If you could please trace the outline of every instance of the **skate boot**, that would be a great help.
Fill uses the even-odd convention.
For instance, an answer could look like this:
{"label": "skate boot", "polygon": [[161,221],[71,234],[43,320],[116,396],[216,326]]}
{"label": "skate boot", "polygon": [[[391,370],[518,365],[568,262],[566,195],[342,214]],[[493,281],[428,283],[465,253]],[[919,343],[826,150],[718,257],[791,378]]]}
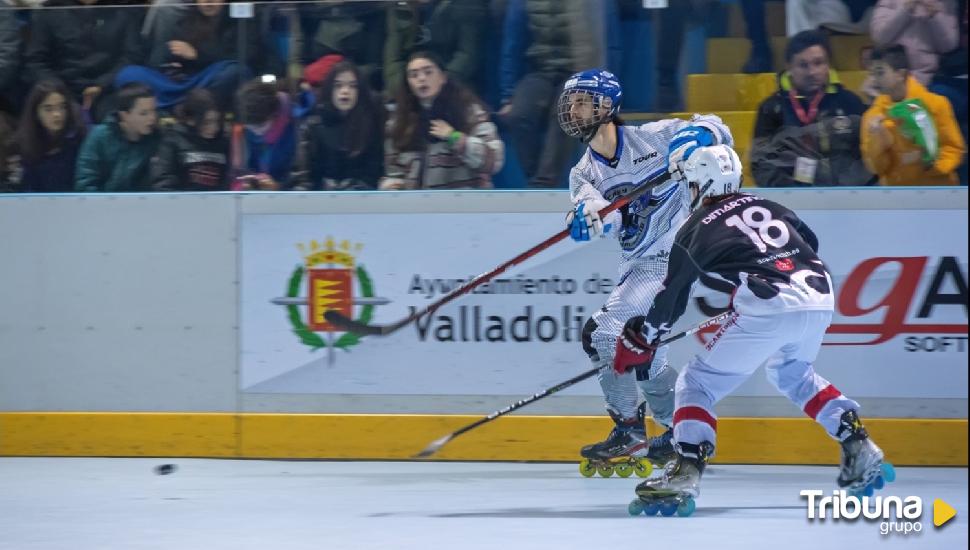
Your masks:
{"label": "skate boot", "polygon": [[642,482],[636,488],[637,498],[628,505],[628,512],[632,515],[644,514],[651,516],[659,513],[664,516],[676,515],[683,517],[691,515],[696,507],[694,500],[700,493],[699,483],[707,462],[713,451],[713,445],[706,441],[698,445],[684,443],[678,445],[675,459],[668,463],[662,476]]}
{"label": "skate boot", "polygon": [[884,461],[884,453],[869,437],[867,431],[853,409],[843,413],[840,420],[840,427],[836,435],[841,441],[842,446],[840,472],[837,481],[839,487],[845,489],[851,496],[872,496],[875,490],[882,489],[886,482],[895,481],[895,471],[892,465]]}
{"label": "skate boot", "polygon": [[677,454],[673,444],[673,432],[672,428],[668,428],[664,433],[656,437],[651,438],[646,456],[650,462],[661,467],[665,466],[668,462],[676,458]]}
{"label": "skate boot", "polygon": [[621,477],[628,477],[634,473],[641,477],[648,477],[652,471],[652,466],[646,456],[648,449],[647,438],[641,413],[636,419],[624,420],[610,410],[615,426],[606,439],[601,442],[585,446],[579,451],[583,458],[580,464],[580,473],[585,477],[590,477],[597,473],[603,477],[611,477],[614,472]]}

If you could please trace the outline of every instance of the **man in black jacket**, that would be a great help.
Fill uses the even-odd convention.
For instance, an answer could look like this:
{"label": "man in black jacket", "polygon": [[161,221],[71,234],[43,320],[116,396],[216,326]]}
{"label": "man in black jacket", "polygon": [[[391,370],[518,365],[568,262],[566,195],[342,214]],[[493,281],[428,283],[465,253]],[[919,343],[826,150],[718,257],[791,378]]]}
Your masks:
{"label": "man in black jacket", "polygon": [[786,51],[788,70],[779,76],[779,90],[762,102],[758,110],[751,153],[752,168],[757,185],[764,187],[825,186],[858,186],[875,184],[876,179],[865,167],[861,158],[859,130],[862,115],[867,109],[859,98],[840,84],[834,71],[830,69],[831,50],[826,36],[819,31],[805,31],[790,38]]}
{"label": "man in black jacket", "polygon": [[110,87],[117,71],[126,65],[134,63],[139,47],[138,23],[143,14],[137,8],[104,8],[92,7],[100,0],[49,0],[44,7],[60,9],[37,10],[32,17],[31,34],[26,53],[26,61],[30,79],[34,82],[47,78],[57,78],[65,82],[71,91],[87,108],[91,108]]}

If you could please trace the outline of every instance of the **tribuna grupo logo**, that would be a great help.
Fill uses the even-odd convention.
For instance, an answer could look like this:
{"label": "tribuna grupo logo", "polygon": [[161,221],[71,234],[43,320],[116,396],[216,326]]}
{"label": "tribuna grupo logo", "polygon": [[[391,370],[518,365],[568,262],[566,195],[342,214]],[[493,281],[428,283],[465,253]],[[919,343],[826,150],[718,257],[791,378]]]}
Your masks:
{"label": "tribuna grupo logo", "polygon": [[[807,518],[812,521],[832,519],[853,521],[861,519],[870,522],[879,522],[879,531],[881,535],[899,534],[908,535],[921,532],[923,528],[921,520],[924,508],[922,498],[915,496],[858,496],[842,490],[833,491],[828,497],[822,490],[803,490],[798,494],[806,499]],[[956,515],[954,508],[940,499],[935,499],[933,505],[933,522],[935,527],[941,527]]]}

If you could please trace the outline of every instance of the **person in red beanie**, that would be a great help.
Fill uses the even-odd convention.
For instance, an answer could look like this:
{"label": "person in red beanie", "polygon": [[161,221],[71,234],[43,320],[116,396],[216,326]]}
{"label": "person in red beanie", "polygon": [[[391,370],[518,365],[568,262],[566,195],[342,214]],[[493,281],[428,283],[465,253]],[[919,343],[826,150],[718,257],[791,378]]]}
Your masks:
{"label": "person in red beanie", "polygon": [[331,54],[322,57],[313,63],[306,66],[303,73],[304,80],[314,88],[319,88],[327,77],[334,66],[346,59],[342,55],[336,54]]}

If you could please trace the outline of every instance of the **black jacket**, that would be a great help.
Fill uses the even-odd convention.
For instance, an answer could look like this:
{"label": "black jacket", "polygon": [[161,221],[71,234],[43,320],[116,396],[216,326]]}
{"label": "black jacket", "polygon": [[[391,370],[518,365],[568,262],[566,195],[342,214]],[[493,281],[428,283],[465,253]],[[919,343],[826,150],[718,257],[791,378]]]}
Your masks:
{"label": "black jacket", "polygon": [[366,147],[357,156],[351,157],[347,147],[347,130],[346,119],[334,113],[330,113],[313,117],[308,127],[306,161],[310,180],[309,187],[315,190],[364,190],[375,189],[378,181],[383,173],[383,137],[380,130],[381,126],[376,124]]}
{"label": "black jacket", "polygon": [[213,139],[207,140],[198,135],[195,129],[181,124],[177,124],[164,132],[160,147],[151,164],[151,178],[153,191],[224,191],[229,189],[228,180],[228,139],[221,134]]}
{"label": "black jacket", "polygon": [[[45,78],[57,77],[64,81],[73,92],[79,96],[86,87],[96,86],[107,89],[113,81],[116,73],[123,67],[137,62],[139,11],[134,9],[89,8],[85,9],[52,9],[38,10],[33,13],[30,38],[25,56],[30,77],[35,81]],[[71,7],[81,5],[74,0],[51,0],[46,6],[53,7]]]}
{"label": "black jacket", "polygon": [[[874,184],[877,180],[865,167],[860,152],[860,123],[866,108],[858,96],[842,87],[833,71],[827,91],[818,106],[818,113],[813,122],[804,125],[799,119],[789,97],[790,81],[787,72],[779,76],[779,90],[759,105],[751,153],[752,171],[757,184],[762,187],[827,186],[858,186]],[[817,162],[813,181],[795,181],[795,168],[799,158]],[[806,113],[809,109],[809,98],[798,98]]]}
{"label": "black jacket", "polygon": [[[178,62],[181,66],[181,73],[185,75],[194,75],[214,63],[227,60],[238,61],[240,55],[238,39],[238,20],[229,18],[227,6],[219,17],[213,20],[204,16],[193,6],[180,17],[176,26],[170,29],[161,29],[145,44],[151,49],[145,53],[146,65],[156,69],[167,69],[169,64]],[[246,64],[255,71],[257,58],[262,54],[259,33],[252,29],[248,29],[246,35]],[[169,41],[182,41],[190,44],[197,50],[197,58],[191,61],[171,54],[168,45]]]}
{"label": "black jacket", "polygon": [[17,81],[20,64],[20,47],[21,43],[19,30],[15,14],[12,10],[0,10],[0,90],[5,90]]}

